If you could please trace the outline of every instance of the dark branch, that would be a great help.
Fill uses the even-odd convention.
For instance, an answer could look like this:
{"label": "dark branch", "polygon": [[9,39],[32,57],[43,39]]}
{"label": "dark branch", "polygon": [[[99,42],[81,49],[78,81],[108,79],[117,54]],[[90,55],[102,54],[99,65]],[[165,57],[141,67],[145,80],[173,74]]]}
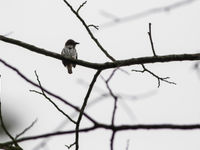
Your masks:
{"label": "dark branch", "polygon": [[39,85],[42,92],[43,93],[37,92],[34,90],[30,90],[31,92],[35,92],[42,95],[52,104],[53,104],[54,107],[66,117],[73,123],[76,124],[76,122],[67,114],[56,105],[45,93],[45,92],[42,87],[41,83],[39,79],[39,77],[36,71],[35,70],[35,74]]}
{"label": "dark branch", "polygon": [[176,83],[168,80],[170,77],[160,77],[151,71],[149,70],[142,64],[143,70],[132,70],[132,71],[144,73],[145,72],[147,72],[156,78],[157,78],[158,82],[158,89],[160,86],[160,81],[166,82],[167,83],[176,85]]}
{"label": "dark branch", "polygon": [[[186,125],[182,124],[178,125],[179,124],[148,124],[130,125],[125,125],[115,126],[99,124],[96,124],[95,126],[82,129],[79,130],[79,133],[83,133],[96,130],[101,128],[109,130],[121,131],[130,130],[200,130],[200,124],[190,124]],[[17,141],[18,143],[21,142],[26,141],[33,140],[50,137],[51,136],[57,136],[61,135],[72,134],[76,132],[76,130],[71,130],[69,131],[63,131],[43,134],[41,135],[32,136],[21,138],[20,137]],[[11,144],[14,142],[12,141],[4,143],[0,143],[0,148],[4,146],[4,145]]]}
{"label": "dark branch", "polygon": [[[34,82],[29,79],[24,75],[16,68],[5,62],[4,60],[0,59],[0,62],[10,69],[17,73],[19,76],[20,77],[26,81],[27,82],[36,87],[40,89],[40,86]],[[65,104],[79,112],[80,112],[80,108],[70,103],[61,97],[49,91],[43,87],[42,88],[46,93],[59,100]],[[89,120],[94,123],[96,123],[96,121],[94,120],[88,115],[84,112],[83,115]]]}
{"label": "dark branch", "polygon": [[[15,147],[12,148],[14,148],[17,147],[15,148],[22,150],[15,139],[9,132],[6,127],[3,121],[3,119],[1,107],[1,100],[0,102],[0,120],[1,126],[3,130],[4,132],[5,130],[6,135],[10,138],[15,146]],[[10,144],[6,145],[9,146],[9,147],[13,145],[8,145]]]}
{"label": "dark branch", "polygon": [[151,45],[152,51],[153,51],[153,55],[156,56],[155,49],[154,48],[154,44],[152,38],[151,25],[151,23],[149,23],[149,32],[148,33]]}
{"label": "dark branch", "polygon": [[113,150],[114,150],[114,141],[115,135],[115,131],[113,131],[111,136],[110,143],[110,149]]}
{"label": "dark branch", "polygon": [[94,69],[98,70],[100,69],[101,70],[119,67],[128,66],[139,64],[155,63],[159,63],[177,61],[191,61],[200,60],[200,53],[190,54],[182,54],[166,55],[154,57],[147,56],[149,57],[132,58],[124,60],[118,60],[113,62],[97,63],[93,63],[81,60],[77,60],[69,58],[64,57],[61,55],[57,53],[51,52],[41,48],[39,48],[33,45],[25,43],[21,41],[10,38],[5,37],[0,35],[0,40],[4,41],[5,42],[20,46],[34,52],[55,58],[59,60],[64,60],[80,65],[85,67]]}
{"label": "dark branch", "polygon": [[89,27],[87,28],[91,27],[96,28],[94,29],[99,30],[99,26],[91,24],[87,26]]}
{"label": "dark branch", "polygon": [[37,121],[37,119],[35,119],[31,124],[20,133],[17,135],[16,135],[15,139],[19,138],[21,136],[26,133],[26,132],[32,128]]}
{"label": "dark branch", "polygon": [[79,13],[80,9],[88,2],[86,1],[82,3],[77,10],[77,13]]}
{"label": "dark branch", "polygon": [[84,99],[84,101],[81,108],[80,113],[78,117],[78,118],[76,126],[76,134],[75,136],[76,150],[80,149],[79,148],[79,128],[82,117],[88,101],[90,94],[97,79],[101,72],[101,70],[98,70],[95,74],[92,80],[86,95]]}
{"label": "dark branch", "polygon": [[110,60],[115,61],[115,60],[104,48],[100,43],[98,40],[93,34],[86,23],[82,18],[74,9],[66,0],[63,0],[64,2],[70,9],[80,21],[83,25],[87,31],[91,38],[96,44],[100,49]]}

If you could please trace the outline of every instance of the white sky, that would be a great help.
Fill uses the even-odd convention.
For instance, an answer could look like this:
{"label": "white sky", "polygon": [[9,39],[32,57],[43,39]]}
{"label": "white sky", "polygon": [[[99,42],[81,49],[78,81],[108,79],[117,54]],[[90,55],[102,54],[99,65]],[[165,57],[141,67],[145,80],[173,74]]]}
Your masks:
{"label": "white sky", "polygon": [[[200,114],[199,105],[200,105],[199,98],[200,81],[196,73],[193,69],[194,62],[173,62],[171,63],[147,65],[145,66],[158,75],[164,77],[169,76],[171,81],[177,82],[177,85],[171,85],[161,82],[161,87],[157,89],[157,79],[147,73],[143,74],[131,72],[132,69],[140,69],[139,66],[124,67],[131,75],[127,75],[118,70],[110,84],[114,92],[118,92],[134,96],[142,95],[149,92],[149,96],[144,97],[134,100],[122,99],[118,104],[116,124],[151,123],[169,123],[186,124],[199,123]],[[152,55],[149,39],[147,34],[148,30],[148,23],[152,22],[152,34],[157,55],[189,53],[194,53],[199,52],[200,46],[200,23],[199,19],[200,9],[200,0],[168,12],[159,13],[135,20],[126,22],[113,26],[102,28],[94,34],[111,55],[117,59],[122,59]],[[0,0],[0,34],[13,33],[8,36],[23,41],[54,52],[60,53],[67,39],[72,38],[81,43],[77,48],[79,58],[83,60],[94,62],[102,62],[109,61],[93,42],[80,22],[72,13],[62,0],[22,0],[18,1],[8,0]],[[74,70],[73,75],[69,75],[60,61],[34,53],[22,48],[2,42],[0,42],[0,57],[17,68],[32,80],[37,81],[33,71],[36,70],[44,87],[68,100],[74,104],[80,106],[87,91],[87,86],[79,83],[80,78],[89,84],[95,72],[96,71],[78,66]],[[65,118],[48,102],[42,96],[29,92],[30,89],[35,89],[20,78],[12,71],[0,64],[1,84],[1,98],[5,116],[7,113],[13,115],[13,119],[18,118],[16,124],[17,128],[11,132],[15,135],[21,131],[38,117],[38,122],[30,131],[25,134],[27,136],[40,134],[53,131]],[[148,149],[159,150],[179,149],[184,150],[199,150],[200,144],[198,140],[200,137],[198,130],[190,131],[178,131],[163,130],[159,131],[131,131],[119,132],[115,139],[115,150],[125,150],[129,138],[129,150],[144,150]],[[142,0],[138,1],[127,0],[121,1],[107,0],[88,0],[87,4],[81,9],[80,14],[88,24],[100,25],[111,20],[102,15],[102,11],[110,13],[118,17],[122,17],[132,15],[153,8],[164,6],[176,2],[175,0],[156,0],[146,1]],[[99,150],[109,150],[110,131],[98,130],[96,131],[80,135],[80,150],[88,150],[92,149]],[[100,122],[110,123],[111,117],[113,100],[108,98],[87,109],[88,113]],[[63,150],[68,149],[63,145],[73,143],[74,136],[59,136],[51,139],[48,143],[46,149],[55,149]],[[25,150],[31,150],[40,140],[19,143]],[[67,114],[73,112],[70,108],[65,106],[57,100],[53,99]],[[101,94],[95,88],[88,102],[90,102]],[[107,91],[104,82],[99,78],[95,85]],[[71,0],[71,4],[76,8],[84,1],[79,1],[75,2]],[[132,115],[128,115],[124,105],[127,104],[132,111]],[[107,78],[111,71],[110,69],[101,74]],[[81,125],[85,126],[89,123],[83,120]],[[73,128],[68,123],[64,129]]]}

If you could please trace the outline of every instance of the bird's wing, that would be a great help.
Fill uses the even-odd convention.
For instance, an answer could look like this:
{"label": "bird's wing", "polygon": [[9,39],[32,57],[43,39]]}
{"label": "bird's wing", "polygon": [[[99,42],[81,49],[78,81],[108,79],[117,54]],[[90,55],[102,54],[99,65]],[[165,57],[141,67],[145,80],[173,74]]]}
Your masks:
{"label": "bird's wing", "polygon": [[[76,51],[75,52],[75,59],[78,59],[78,55]],[[73,64],[74,69],[76,66],[76,64]]]}

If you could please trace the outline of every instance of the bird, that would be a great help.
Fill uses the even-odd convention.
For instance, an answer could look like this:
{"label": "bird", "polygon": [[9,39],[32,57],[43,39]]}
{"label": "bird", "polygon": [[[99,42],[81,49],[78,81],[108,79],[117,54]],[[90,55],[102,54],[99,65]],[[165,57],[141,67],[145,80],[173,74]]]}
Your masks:
{"label": "bird", "polygon": [[[73,41],[75,40],[70,39],[68,40],[67,40],[65,44],[63,50],[62,48],[61,54],[62,56],[71,58],[76,59],[78,58],[78,55],[75,46],[76,48],[77,43],[78,44],[80,43]],[[76,65],[77,64],[74,64],[65,60],[62,60],[63,65],[68,69],[68,73],[71,74],[72,74],[72,67],[74,67],[75,69]]]}

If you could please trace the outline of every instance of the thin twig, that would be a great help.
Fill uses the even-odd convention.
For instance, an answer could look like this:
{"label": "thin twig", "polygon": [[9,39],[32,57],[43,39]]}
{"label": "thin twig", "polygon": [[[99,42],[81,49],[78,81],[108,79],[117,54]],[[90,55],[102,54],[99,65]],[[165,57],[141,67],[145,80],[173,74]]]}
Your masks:
{"label": "thin twig", "polygon": [[114,143],[115,133],[117,132],[113,131],[112,132],[112,133],[110,141],[110,149],[113,150],[114,150]]}
{"label": "thin twig", "polygon": [[79,13],[80,9],[88,2],[86,1],[82,3],[79,7],[76,12]]}
{"label": "thin twig", "polygon": [[75,124],[77,123],[68,115],[55,104],[45,93],[45,91],[44,91],[40,81],[39,78],[39,77],[36,71],[35,70],[35,74],[39,85],[42,92],[42,93],[37,92],[33,90],[29,90],[32,92],[35,92],[39,94],[42,94],[49,102],[53,104],[56,109],[60,112],[72,122]]}
{"label": "thin twig", "polygon": [[99,30],[99,26],[91,24],[87,26],[89,27],[88,28],[92,27],[96,29],[97,30]]}
{"label": "thin twig", "polygon": [[115,60],[104,48],[100,43],[98,40],[93,34],[86,23],[83,19],[77,12],[77,11],[74,10],[74,9],[67,0],[63,0],[64,2],[70,9],[81,22],[87,31],[91,38],[96,44],[100,49],[110,60],[115,61]]}
{"label": "thin twig", "polygon": [[101,70],[98,70],[95,74],[91,82],[88,90],[86,96],[85,95],[84,101],[81,108],[78,118],[76,126],[76,132],[75,136],[76,150],[80,149],[79,148],[79,128],[80,124],[83,114],[84,111],[87,105],[88,100],[91,92],[96,81],[101,72]]}
{"label": "thin twig", "polygon": [[152,38],[151,25],[151,23],[149,23],[149,32],[148,33],[151,45],[152,51],[154,56],[157,56],[155,52],[154,45]]}
{"label": "thin twig", "polygon": [[76,144],[75,142],[71,144],[68,146],[69,145],[64,145],[69,149]]}
{"label": "thin twig", "polygon": [[167,83],[176,85],[176,83],[168,80],[167,79],[171,78],[169,77],[160,77],[151,71],[147,69],[144,65],[145,64],[141,64],[143,68],[143,70],[135,70],[133,69],[132,71],[144,73],[145,72],[147,72],[156,78],[157,78],[158,82],[158,89],[160,86],[160,81],[166,82]]}
{"label": "thin twig", "polygon": [[10,134],[5,125],[3,121],[2,113],[1,104],[1,100],[0,103],[0,120],[3,131],[4,130],[7,135],[12,141],[15,146],[16,147],[22,150],[16,141],[14,137]]}
{"label": "thin twig", "polygon": [[16,135],[15,139],[19,138],[21,136],[27,132],[28,130],[32,128],[37,121],[37,119],[35,119],[31,124],[20,133],[17,135]]}

